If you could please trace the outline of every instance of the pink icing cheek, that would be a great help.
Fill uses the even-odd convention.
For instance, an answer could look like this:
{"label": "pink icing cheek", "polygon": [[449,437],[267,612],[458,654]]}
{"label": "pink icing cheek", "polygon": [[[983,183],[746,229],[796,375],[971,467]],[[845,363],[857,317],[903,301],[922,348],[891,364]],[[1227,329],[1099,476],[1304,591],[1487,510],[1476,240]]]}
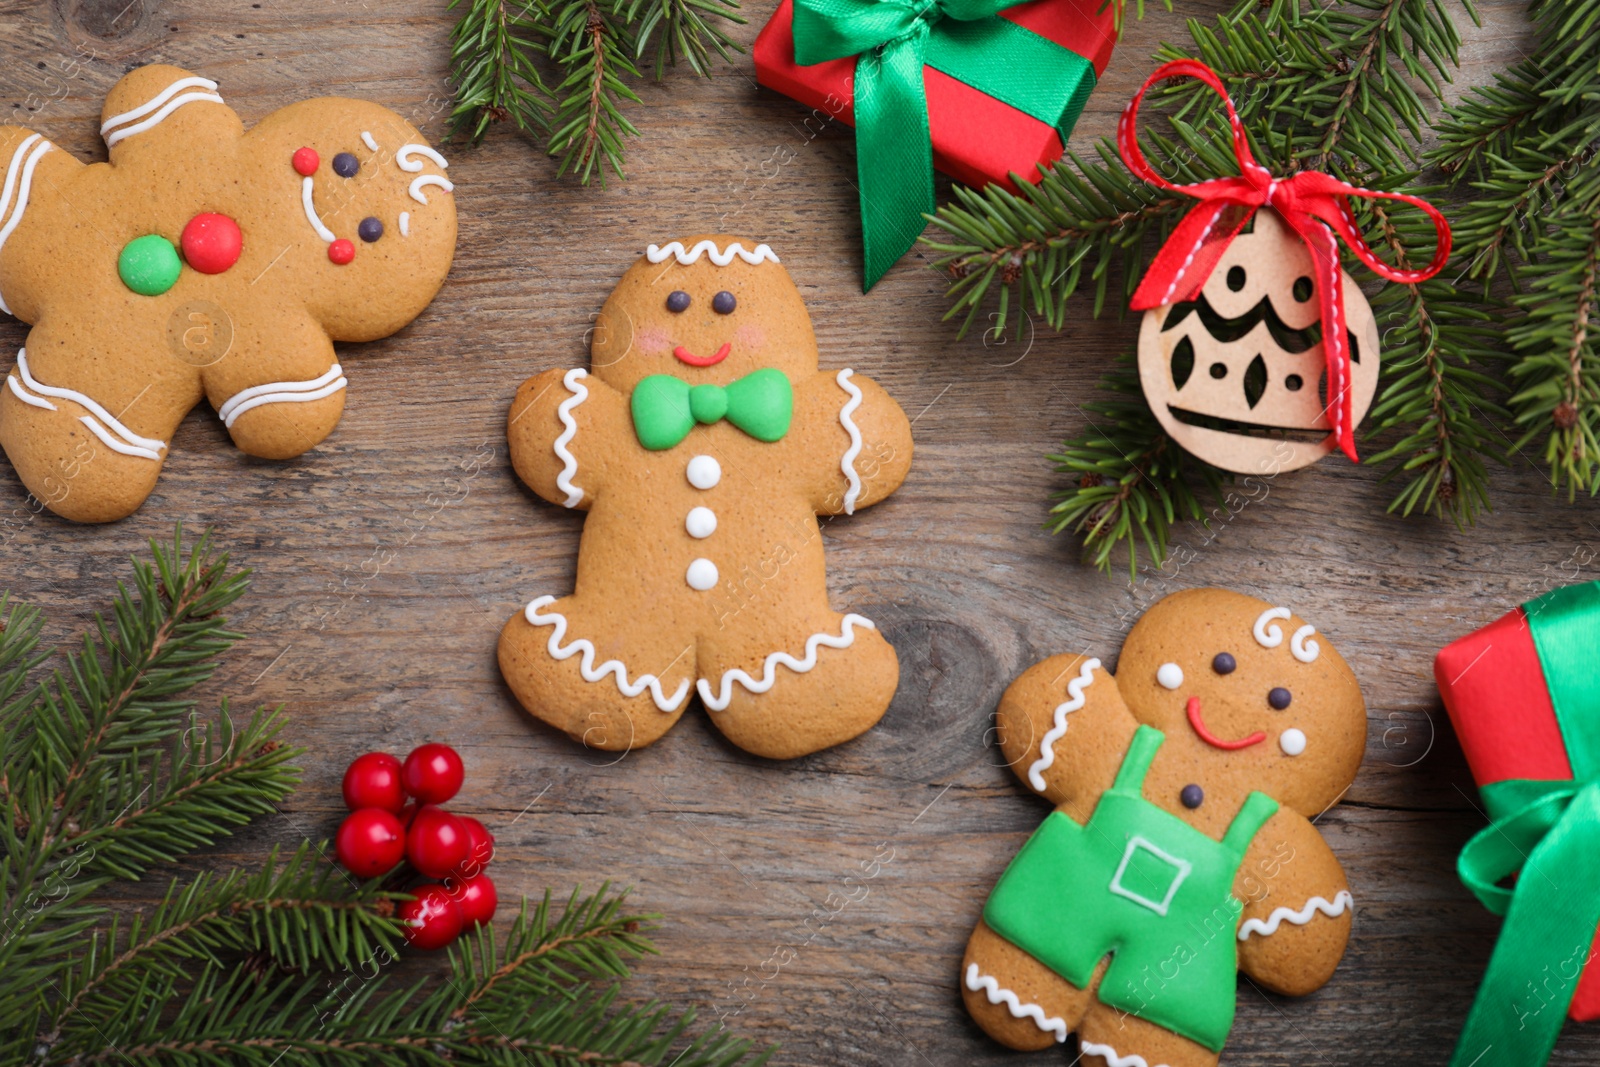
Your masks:
{"label": "pink icing cheek", "polygon": [[765,346],[766,336],[763,328],[754,324],[745,324],[737,328],[734,334],[734,340],[735,348],[742,351],[760,350]]}
{"label": "pink icing cheek", "polygon": [[646,327],[639,330],[635,335],[635,344],[642,353],[648,356],[662,356],[670,353],[673,347],[668,332],[658,327]]}

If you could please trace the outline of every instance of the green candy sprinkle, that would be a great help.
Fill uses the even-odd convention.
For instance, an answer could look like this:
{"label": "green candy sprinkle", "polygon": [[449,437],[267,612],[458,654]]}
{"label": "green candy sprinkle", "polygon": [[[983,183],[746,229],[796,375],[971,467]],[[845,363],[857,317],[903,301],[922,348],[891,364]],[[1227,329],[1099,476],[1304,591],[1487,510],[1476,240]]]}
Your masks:
{"label": "green candy sprinkle", "polygon": [[163,294],[175,285],[181,273],[181,262],[177,251],[172,242],[159,235],[152,234],[139,237],[126,244],[119,255],[118,269],[121,279],[128,288],[141,295],[154,296]]}

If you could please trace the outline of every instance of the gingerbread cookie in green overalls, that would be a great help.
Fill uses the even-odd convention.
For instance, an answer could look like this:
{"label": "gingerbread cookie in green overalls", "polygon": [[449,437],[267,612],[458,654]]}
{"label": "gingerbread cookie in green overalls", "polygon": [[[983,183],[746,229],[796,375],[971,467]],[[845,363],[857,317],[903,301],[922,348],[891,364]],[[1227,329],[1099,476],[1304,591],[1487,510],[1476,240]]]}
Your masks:
{"label": "gingerbread cookie in green overalls", "polygon": [[1353,673],[1325,638],[1289,610],[1222,589],[1175,593],[1157,604],[1132,628],[1114,678],[1094,658],[1059,655],[1034,666],[1008,688],[997,715],[1001,748],[1018,777],[1057,806],[1003,872],[968,943],[960,980],[967,1009],[988,1034],[1014,1049],[1039,1049],[1077,1034],[1084,1063],[1112,1067],[1213,1067],[1232,1027],[1238,971],[1271,991],[1297,996],[1312,992],[1331,978],[1348,938],[1354,902],[1342,868],[1310,820],[1338,800],[1354,778],[1365,744],[1365,706]]}

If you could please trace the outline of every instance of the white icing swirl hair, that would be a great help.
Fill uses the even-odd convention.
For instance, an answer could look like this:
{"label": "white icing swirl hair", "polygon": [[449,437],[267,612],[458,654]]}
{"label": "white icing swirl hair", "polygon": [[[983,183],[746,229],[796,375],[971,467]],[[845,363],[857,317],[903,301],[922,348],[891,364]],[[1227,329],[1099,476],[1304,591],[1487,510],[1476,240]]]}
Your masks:
{"label": "white icing swirl hair", "polygon": [[[1280,619],[1287,620],[1292,616],[1289,608],[1273,607],[1261,613],[1253,625],[1252,633],[1258,644],[1265,648],[1275,648],[1281,645],[1284,639],[1283,630],[1274,620]],[[1290,649],[1295,658],[1303,663],[1313,663],[1318,657],[1321,648],[1316,641],[1310,639],[1315,633],[1315,627],[1307,623],[1296,630],[1290,640]]]}
{"label": "white icing swirl hair", "polygon": [[740,242],[735,241],[725,249],[719,249],[712,240],[702,240],[687,250],[681,242],[673,241],[663,246],[652,244],[647,248],[646,257],[651,264],[658,264],[675,257],[680,265],[690,265],[698,261],[702,254],[706,254],[712,263],[719,267],[729,265],[736,256],[747,264],[754,266],[766,261],[779,264],[779,259],[766,243],[759,244],[752,250],[746,250]]}

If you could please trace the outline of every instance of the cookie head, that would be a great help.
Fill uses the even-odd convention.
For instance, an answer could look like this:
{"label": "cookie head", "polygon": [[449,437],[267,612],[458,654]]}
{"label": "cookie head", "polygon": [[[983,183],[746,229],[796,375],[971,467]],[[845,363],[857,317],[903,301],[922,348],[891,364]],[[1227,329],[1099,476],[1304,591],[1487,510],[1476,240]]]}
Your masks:
{"label": "cookie head", "polygon": [[654,245],[622,278],[597,317],[591,344],[591,371],[624,393],[650,374],[669,374],[695,384],[725,384],[762,368],[777,368],[794,382],[817,371],[818,355],[810,321],[799,292],[768,245],[728,235],[705,235]]}
{"label": "cookie head", "polygon": [[339,340],[366,340],[389,335],[417,316],[436,293],[450,266],[456,237],[456,212],[447,159],[401,116],[367,101],[327,98],[291,105],[264,120],[250,135],[250,161],[260,181],[270,182],[276,200],[293,202],[285,207],[292,247],[286,258],[308,283],[305,292]]}
{"label": "cookie head", "polygon": [[1245,791],[1259,789],[1309,818],[1331,804],[1353,780],[1366,744],[1365,704],[1356,678],[1325,635],[1287,609],[1228,590],[1198,588],[1164,597],[1138,621],[1125,643],[1117,671],[1118,688],[1135,717],[1160,729],[1196,763],[1196,777]]}

